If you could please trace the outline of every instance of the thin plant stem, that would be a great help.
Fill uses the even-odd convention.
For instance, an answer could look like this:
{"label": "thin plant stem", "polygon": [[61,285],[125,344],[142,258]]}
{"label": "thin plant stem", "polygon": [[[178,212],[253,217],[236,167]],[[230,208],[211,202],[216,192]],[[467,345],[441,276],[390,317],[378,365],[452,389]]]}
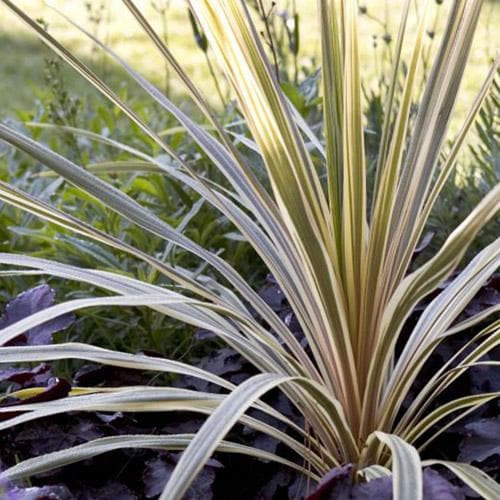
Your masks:
{"label": "thin plant stem", "polygon": [[258,0],[258,4],[259,8],[264,24],[268,40],[268,45],[271,51],[273,59],[273,65],[274,63],[276,77],[278,82],[280,82],[279,68],[278,63],[276,49],[272,35],[269,23],[269,15],[275,5],[274,1],[270,10],[267,14],[266,12],[262,0]]}

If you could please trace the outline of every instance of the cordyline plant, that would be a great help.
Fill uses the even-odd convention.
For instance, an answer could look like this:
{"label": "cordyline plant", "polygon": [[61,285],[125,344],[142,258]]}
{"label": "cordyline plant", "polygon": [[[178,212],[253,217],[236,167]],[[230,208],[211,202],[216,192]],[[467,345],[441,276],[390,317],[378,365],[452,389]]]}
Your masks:
{"label": "cordyline plant", "polygon": [[[197,434],[121,436],[101,439],[23,462],[2,473],[3,480],[19,478],[119,448],[136,447],[185,450],[160,498],[179,499],[214,451],[238,453],[287,464],[316,482],[332,468],[348,463],[355,464],[358,480],[392,473],[395,499],[422,499],[422,465],[444,465],[485,498],[500,498],[500,488],[490,477],[470,465],[434,460],[421,461],[418,451],[456,421],[500,394],[491,393],[459,398],[432,410],[432,404],[445,389],[500,342],[499,322],[492,323],[475,337],[476,347],[459,359],[460,352],[437,370],[407,407],[402,404],[425,362],[444,339],[482,321],[498,310],[496,306],[457,324],[459,314],[499,265],[500,239],[487,246],[427,305],[398,355],[395,346],[414,307],[453,274],[472,239],[500,207],[500,185],[493,189],[452,233],[437,254],[413,272],[409,266],[427,220],[495,76],[499,61],[493,66],[447,156],[438,161],[483,2],[476,0],[455,0],[451,5],[447,24],[411,130],[409,116],[414,98],[430,0],[424,3],[414,38],[407,34],[411,0],[403,1],[401,22],[395,46],[394,67],[388,92],[372,202],[368,205],[356,0],[318,0],[322,48],[324,140],[318,140],[281,91],[257,30],[242,0],[191,0],[190,7],[232,87],[253,139],[246,140],[262,157],[270,188],[264,186],[194,85],[132,0],[123,2],[182,81],[215,133],[193,122],[160,91],[87,32],[167,112],[174,116],[208,156],[233,189],[198,175],[180,156],[96,75],[86,65],[9,0],[1,2],[20,17],[41,39],[117,106],[178,164],[175,168],[132,147],[94,133],[76,129],[72,132],[110,145],[183,182],[228,217],[260,255],[284,293],[299,322],[311,353],[307,352],[287,326],[232,266],[204,249],[109,183],[6,125],[0,125],[0,138],[25,152],[126,219],[199,257],[224,278],[219,284],[162,261],[2,182],[0,199],[146,262],[177,285],[168,289],[113,273],[77,267],[20,255],[0,254],[0,263],[86,283],[113,292],[115,296],[70,300],[32,315],[0,331],[0,346],[32,327],[67,312],[91,306],[144,306],[215,333],[262,372],[236,386],[210,373],[179,362],[111,351],[80,343],[0,348],[1,361],[6,363],[75,358],[124,367],[200,377],[227,390],[220,394],[165,387],[74,388],[67,398],[15,407],[21,414],[1,422],[0,429],[66,411],[190,411],[209,415]],[[223,439],[237,422],[271,435],[297,453],[297,461]],[[303,429],[260,399],[273,388],[280,388],[304,416]],[[290,426],[292,436],[245,412],[251,407]],[[398,89],[402,49],[412,47],[402,90]],[[324,161],[319,167],[313,163],[310,148],[316,148]]]}

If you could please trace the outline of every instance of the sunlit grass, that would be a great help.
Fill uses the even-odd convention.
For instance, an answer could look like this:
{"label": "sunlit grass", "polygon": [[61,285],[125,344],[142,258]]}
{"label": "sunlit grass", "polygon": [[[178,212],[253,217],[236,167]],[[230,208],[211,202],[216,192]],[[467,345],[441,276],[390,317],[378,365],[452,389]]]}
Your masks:
{"label": "sunlit grass", "polygon": [[[0,114],[4,116],[12,115],[16,109],[32,107],[34,90],[43,88],[43,56],[49,52],[36,40],[6,8],[0,9]],[[101,22],[97,24],[91,22],[84,1],[52,0],[50,3],[97,34],[117,51],[135,65],[150,79],[160,85],[165,85],[165,67],[159,56],[128,12],[124,9],[120,0],[104,0],[104,4],[110,6],[109,10],[104,10]],[[360,0],[360,6],[366,7],[366,14],[361,16],[360,28],[363,70],[366,85],[374,86],[384,66],[385,43],[383,37],[386,31],[395,37],[401,6],[401,0]],[[173,52],[196,83],[200,85],[214,105],[218,104],[214,85],[209,73],[203,52],[196,46],[188,18],[184,0],[157,0],[157,4],[165,3],[169,5],[167,13],[169,44]],[[494,27],[500,24],[500,1],[490,0],[485,3],[472,51],[452,129],[455,130],[478,89],[481,81],[496,50]],[[103,66],[101,56],[92,51],[92,45],[46,5],[43,0],[19,0],[18,5],[31,15],[45,20],[53,34],[81,56],[94,61],[98,68],[105,68],[117,85],[122,79],[122,74],[117,71],[116,78],[109,65]],[[316,0],[295,0],[300,14],[300,64],[310,68],[319,51],[319,34],[317,24]],[[430,22],[430,32],[434,29],[439,36],[450,4],[444,1],[441,6],[435,5]],[[155,27],[161,32],[162,28],[161,18],[153,9],[150,0],[141,0],[140,5]],[[68,69],[68,81],[75,92],[88,92],[88,87]],[[277,14],[292,3],[287,0],[279,0],[275,9]],[[183,89],[174,79],[170,88],[174,94]],[[437,35],[433,42],[430,37],[426,42],[429,50],[436,49]],[[102,0],[91,0],[92,9],[97,9]],[[415,14],[412,19],[415,26],[418,18]]]}

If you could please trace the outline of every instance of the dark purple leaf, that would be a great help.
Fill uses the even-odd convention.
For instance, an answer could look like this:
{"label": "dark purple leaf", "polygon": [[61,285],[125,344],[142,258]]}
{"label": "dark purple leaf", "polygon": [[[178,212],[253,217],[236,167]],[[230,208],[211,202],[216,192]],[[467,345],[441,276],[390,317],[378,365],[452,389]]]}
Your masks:
{"label": "dark purple leaf", "polygon": [[72,500],[75,498],[65,486],[57,485],[53,486],[34,487],[26,488],[20,488],[14,487],[6,492],[3,498],[6,500]]}
{"label": "dark purple leaf", "polygon": [[435,470],[426,467],[423,472],[423,494],[424,500],[464,500],[465,496],[461,488],[455,486]]}
{"label": "dark purple leaf", "polygon": [[48,382],[46,389],[42,392],[32,397],[21,400],[8,401],[0,405],[2,407],[14,407],[14,412],[0,413],[0,421],[16,416],[20,412],[16,412],[15,407],[22,404],[28,404],[48,401],[62,398],[68,395],[68,394],[71,389],[71,385],[66,380],[57,378],[51,378]]}
{"label": "dark purple leaf", "polygon": [[[6,306],[2,317],[0,317],[0,330],[10,325],[35,313],[54,305],[55,292],[47,285],[39,285],[20,294],[9,302]],[[38,345],[47,344],[52,341],[52,335],[57,332],[68,328],[74,321],[74,314],[65,314],[27,331],[8,342],[8,345]]]}
{"label": "dark purple leaf", "polygon": [[[469,374],[471,382],[470,387],[468,392],[471,394],[479,394],[489,392],[495,392],[500,391],[500,366],[477,365],[469,369]],[[490,356],[484,356],[481,361],[487,361],[493,358]],[[492,359],[498,360],[498,356]]]}
{"label": "dark purple leaf", "polygon": [[171,422],[168,424],[161,427],[161,432],[167,434],[173,434],[196,433],[204,422],[205,420],[204,418],[198,415],[194,414],[188,415],[184,414],[184,415],[179,414],[177,415],[169,415]]}
{"label": "dark purple leaf", "polygon": [[[158,458],[148,461],[144,470],[143,477],[145,488],[144,492],[146,498],[152,498],[160,495],[173,471],[181,454],[161,454]],[[213,484],[215,480],[216,473],[216,469],[221,467],[220,463],[214,460],[209,460],[207,464],[196,477],[192,484],[183,498],[186,500],[196,500],[203,499],[209,500],[213,498]]]}
{"label": "dark purple leaf", "polygon": [[43,385],[47,383],[49,379],[53,377],[50,365],[43,363],[31,369],[27,368],[9,368],[4,370],[0,370],[0,382],[7,381],[17,384],[21,388]]}
{"label": "dark purple leaf", "polygon": [[274,278],[269,274],[266,279],[266,284],[260,289],[259,294],[264,301],[275,311],[280,310],[283,306],[286,300],[283,292],[279,286]]}
{"label": "dark purple leaf", "polygon": [[19,432],[16,438],[16,443],[31,455],[39,455],[56,451],[78,445],[91,440],[103,437],[104,433],[93,420],[78,416],[76,422],[72,425],[62,425],[54,423],[37,423]]}
{"label": "dark purple leaf", "polygon": [[[386,476],[355,484],[352,481],[352,465],[347,465],[342,467],[333,469],[328,473],[324,477],[313,494],[308,497],[307,500],[375,500],[392,500],[393,496],[392,491],[392,476]],[[464,500],[465,497],[461,489],[453,485],[439,473],[428,468],[423,471],[423,490],[424,500]]]}
{"label": "dark purple leaf", "polygon": [[331,470],[324,476],[313,493],[307,497],[307,500],[328,500],[336,498],[341,499],[348,499],[352,489],[352,477],[351,479],[352,467],[351,463],[340,467],[338,467]]}
{"label": "dark purple leaf", "polygon": [[210,371],[210,372],[219,376],[226,376],[241,371],[242,367],[245,362],[238,353],[228,348],[223,348],[215,351],[208,356],[202,359],[199,365],[201,368]]}
{"label": "dark purple leaf", "polygon": [[466,307],[464,317],[469,317],[477,314],[492,306],[500,304],[500,273],[497,273],[489,279],[473,298]]}
{"label": "dark purple leaf", "polygon": [[77,370],[73,377],[73,384],[77,386],[95,386],[103,383],[108,375],[107,367],[105,365],[91,364],[86,364]]}
{"label": "dark purple leaf", "polygon": [[467,436],[460,445],[460,452],[458,460],[469,463],[476,462],[482,462],[490,457],[494,455],[500,455],[500,417],[485,419],[470,423],[465,426]]}
{"label": "dark purple leaf", "polygon": [[386,476],[384,477],[376,478],[369,481],[357,484],[352,487],[350,498],[354,500],[371,500],[375,499],[380,500],[392,500],[393,497],[392,492],[392,476]]}
{"label": "dark purple leaf", "polygon": [[255,497],[259,499],[290,498],[288,499],[304,498],[305,491],[307,487],[307,480],[302,476],[287,468],[281,468],[271,476],[260,489]]}
{"label": "dark purple leaf", "polygon": [[[225,378],[235,384],[237,384],[249,377],[252,368],[242,356],[230,348],[214,349],[210,354],[202,358],[197,364],[198,367]],[[179,377],[175,382],[175,386],[180,387],[194,389],[200,391],[207,391],[213,385],[204,380],[194,377],[187,376],[185,377]],[[214,387],[214,390],[221,390],[219,389]]]}

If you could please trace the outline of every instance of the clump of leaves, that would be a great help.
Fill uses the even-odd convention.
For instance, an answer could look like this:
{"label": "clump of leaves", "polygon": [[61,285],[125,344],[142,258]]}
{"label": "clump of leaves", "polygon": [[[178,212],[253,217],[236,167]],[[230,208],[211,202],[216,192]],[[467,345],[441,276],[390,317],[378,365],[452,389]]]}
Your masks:
{"label": "clump of leaves", "polygon": [[[308,349],[300,343],[287,324],[226,260],[204,248],[116,186],[5,125],[0,125],[0,138],[27,153],[131,223],[194,254],[202,266],[180,267],[6,184],[0,184],[0,197],[5,201],[141,261],[169,280],[167,287],[115,272],[84,269],[34,257],[0,254],[0,263],[35,269],[54,276],[88,283],[115,294],[67,301],[10,325],[0,332],[2,344],[30,328],[69,311],[89,307],[144,306],[217,334],[260,372],[237,385],[206,370],[173,360],[111,351],[84,344],[0,347],[0,356],[8,362],[70,358],[197,377],[225,389],[213,392],[174,387],[124,387],[112,391],[88,387],[80,396],[16,407],[24,413],[0,423],[0,430],[44,416],[70,411],[192,411],[209,416],[196,433],[120,436],[120,442],[100,439],[22,462],[1,474],[4,479],[24,477],[121,447],[184,450],[159,498],[181,499],[214,451],[238,453],[284,464],[316,482],[331,469],[350,462],[362,478],[390,469],[394,498],[424,498],[424,466],[443,465],[486,499],[500,497],[500,486],[479,469],[467,464],[434,459],[422,461],[418,453],[450,425],[448,419],[457,420],[499,396],[494,391],[452,400],[433,409],[441,393],[500,343],[498,322],[490,323],[474,337],[475,347],[456,365],[446,360],[406,406],[408,394],[431,355],[444,340],[496,313],[495,305],[465,321],[456,321],[467,304],[499,266],[500,238],[483,248],[458,275],[452,276],[466,250],[482,226],[497,213],[500,203],[500,185],[490,190],[427,263],[413,271],[412,261],[431,211],[493,81],[499,62],[494,64],[449,153],[438,169],[438,161],[481,9],[481,0],[454,1],[414,122],[410,118],[431,1],[421,7],[418,27],[411,41],[406,29],[413,2],[404,0],[385,112],[371,203],[367,200],[367,159],[365,154],[357,25],[358,8],[356,0],[323,0],[318,3],[321,29],[324,126],[322,143],[283,93],[244,1],[200,0],[189,2],[193,13],[233,89],[251,135],[245,142],[260,156],[267,182],[263,183],[172,54],[132,0],[124,3],[180,78],[211,126],[202,128],[116,54],[88,33],[162,108],[178,120],[225,178],[224,184],[202,176],[166,141],[81,61],[9,0],[1,0],[52,48],[128,116],[136,126],[173,159],[168,164],[129,145],[92,133],[77,131],[89,139],[107,142],[190,187],[227,217],[254,248],[277,281],[301,327]],[[226,436],[237,422],[267,434],[292,450],[295,458],[230,441]],[[266,402],[266,393],[279,388],[303,416],[303,427]],[[453,281],[428,304],[409,333],[404,328],[416,305],[451,276]],[[403,89],[398,90],[402,48],[411,45]],[[316,166],[309,149],[317,149],[322,160]],[[204,274],[206,266],[213,268],[213,275]]]}

